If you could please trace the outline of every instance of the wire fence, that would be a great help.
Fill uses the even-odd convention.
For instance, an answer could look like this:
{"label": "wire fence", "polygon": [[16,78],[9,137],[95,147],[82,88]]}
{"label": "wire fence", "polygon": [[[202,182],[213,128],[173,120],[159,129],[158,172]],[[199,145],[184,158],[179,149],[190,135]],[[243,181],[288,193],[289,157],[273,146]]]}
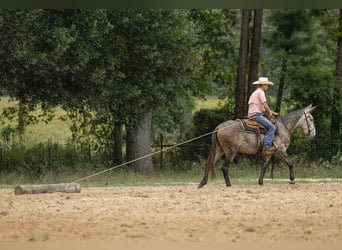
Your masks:
{"label": "wire fence", "polygon": [[[16,144],[0,143],[0,171],[15,171],[20,169],[24,172],[41,172],[45,169],[49,169],[61,167],[72,167],[81,163],[89,163],[99,165],[105,165],[112,160],[112,155],[107,153],[100,152],[93,148],[91,144],[83,143],[81,146],[77,144],[60,144],[48,142],[32,145]],[[180,145],[176,144],[171,144],[161,138],[158,143],[154,144],[151,149],[154,167],[162,169],[168,168],[179,169],[184,163],[197,162],[207,159],[210,145],[204,140],[205,138]],[[333,138],[319,137],[311,140],[293,137],[287,153],[291,156],[299,156],[308,161],[315,161],[321,159],[329,161],[336,155],[342,152],[342,137],[337,137]]]}
{"label": "wire fence", "polygon": [[[339,152],[342,153],[342,137],[336,137],[332,138],[324,137],[317,137],[311,140],[306,138],[300,137],[293,137],[290,145],[287,151],[290,156],[298,156],[309,161],[324,160],[330,161],[332,157],[336,156]],[[160,154],[154,157],[154,162],[158,164],[162,168],[166,166],[176,162],[181,159],[186,160],[195,161],[201,159],[207,159],[209,152],[210,144],[203,140],[199,140],[196,144],[193,143],[180,146],[166,152],[160,152]],[[164,144],[164,140],[160,139],[159,144],[152,145],[154,150],[167,148],[174,146],[171,144]]]}

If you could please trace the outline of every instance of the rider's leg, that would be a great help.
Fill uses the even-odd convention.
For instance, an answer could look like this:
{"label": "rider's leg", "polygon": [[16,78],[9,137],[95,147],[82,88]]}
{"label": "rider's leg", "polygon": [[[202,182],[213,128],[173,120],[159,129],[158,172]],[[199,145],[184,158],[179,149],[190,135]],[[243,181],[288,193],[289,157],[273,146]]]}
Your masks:
{"label": "rider's leg", "polygon": [[266,150],[271,149],[274,138],[275,130],[275,126],[266,118],[260,114],[256,115],[255,115],[251,118],[253,118],[263,125],[267,128],[267,132],[264,139],[264,149]]}

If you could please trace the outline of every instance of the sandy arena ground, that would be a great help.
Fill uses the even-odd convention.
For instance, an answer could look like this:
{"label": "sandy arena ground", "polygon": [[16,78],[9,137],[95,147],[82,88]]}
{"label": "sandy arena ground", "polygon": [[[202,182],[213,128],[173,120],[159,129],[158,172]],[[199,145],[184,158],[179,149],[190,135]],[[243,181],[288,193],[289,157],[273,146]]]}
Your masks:
{"label": "sandy arena ground", "polygon": [[24,195],[14,196],[14,189],[0,189],[0,242],[48,242],[97,240],[101,241],[142,242],[162,241],[175,242],[220,242],[224,243],[239,242],[318,242],[329,243],[342,241],[342,183],[317,183],[289,185],[285,184],[272,184],[244,186],[237,185],[227,189],[222,185],[209,184],[200,190],[195,185],[181,186],[124,187],[100,188],[82,188],[81,193],[71,194],[63,193]]}

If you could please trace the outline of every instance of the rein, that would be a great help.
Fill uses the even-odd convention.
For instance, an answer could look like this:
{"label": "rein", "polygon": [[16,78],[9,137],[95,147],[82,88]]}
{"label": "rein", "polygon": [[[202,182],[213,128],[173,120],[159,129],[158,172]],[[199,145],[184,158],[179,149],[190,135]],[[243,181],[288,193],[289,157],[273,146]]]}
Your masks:
{"label": "rein", "polygon": [[291,137],[292,132],[291,134],[291,132],[284,121],[282,117],[280,117],[280,119],[288,132]]}
{"label": "rein", "polygon": [[312,130],[310,128],[307,116],[305,111],[304,110],[305,119],[307,124],[308,132],[308,136],[310,136]]}
{"label": "rein", "polygon": [[[305,111],[303,111],[305,119],[307,125],[308,133],[307,132],[306,136],[309,136],[312,130],[309,125],[308,119],[307,115]],[[280,117],[281,122],[282,122],[289,134],[289,135],[293,135],[292,134],[290,130],[284,121],[282,117]]]}

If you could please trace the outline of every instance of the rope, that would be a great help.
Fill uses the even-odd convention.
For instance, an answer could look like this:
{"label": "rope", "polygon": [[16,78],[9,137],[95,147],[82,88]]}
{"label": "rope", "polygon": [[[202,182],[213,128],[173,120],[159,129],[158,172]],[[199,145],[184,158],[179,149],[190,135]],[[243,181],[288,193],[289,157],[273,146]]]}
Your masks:
{"label": "rope", "polygon": [[[149,154],[132,160],[116,166],[110,168],[93,174],[73,181],[71,182],[79,182],[93,177],[104,173],[121,167],[126,165],[140,160],[151,156],[162,152],[179,146],[193,141],[197,140],[201,138],[212,134],[218,130],[215,129],[214,131],[207,133],[191,139],[185,141],[180,143],[161,150]],[[235,123],[234,123],[220,129],[221,130],[225,129],[231,126],[237,124]]]}

